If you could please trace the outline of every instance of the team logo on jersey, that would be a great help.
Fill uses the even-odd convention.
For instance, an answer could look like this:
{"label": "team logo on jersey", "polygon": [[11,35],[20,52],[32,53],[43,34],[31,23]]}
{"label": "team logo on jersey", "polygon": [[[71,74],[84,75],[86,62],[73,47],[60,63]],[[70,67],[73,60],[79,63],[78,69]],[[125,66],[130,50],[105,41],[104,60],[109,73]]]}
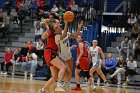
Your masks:
{"label": "team logo on jersey", "polygon": [[91,54],[92,58],[93,56],[94,58],[97,51],[92,51]]}

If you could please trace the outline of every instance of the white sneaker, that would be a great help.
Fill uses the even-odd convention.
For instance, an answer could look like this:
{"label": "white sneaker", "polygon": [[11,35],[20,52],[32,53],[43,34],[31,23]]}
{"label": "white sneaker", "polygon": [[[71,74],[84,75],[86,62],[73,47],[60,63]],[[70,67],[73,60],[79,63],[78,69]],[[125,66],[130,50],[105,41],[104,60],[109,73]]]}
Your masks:
{"label": "white sneaker", "polygon": [[98,78],[97,83],[97,85],[100,85],[100,78]]}
{"label": "white sneaker", "polygon": [[126,82],[129,82],[130,81],[128,77],[127,76]]}
{"label": "white sneaker", "polygon": [[30,78],[33,78],[33,74],[30,74]]}
{"label": "white sneaker", "polygon": [[109,85],[108,81],[107,83],[106,81],[104,84],[104,87],[108,87]]}
{"label": "white sneaker", "polygon": [[56,87],[55,90],[56,91],[66,92],[65,91],[62,87],[58,86],[60,87]]}
{"label": "white sneaker", "polygon": [[128,85],[127,82],[125,82],[121,85],[126,86]]}
{"label": "white sneaker", "polygon": [[27,78],[27,72],[24,72],[24,78]]}
{"label": "white sneaker", "polygon": [[37,92],[40,93],[46,93],[46,91],[44,91],[41,89]]}
{"label": "white sneaker", "polygon": [[3,72],[0,72],[1,75],[3,75]]}
{"label": "white sneaker", "polygon": [[65,92],[64,88],[63,90],[63,85],[62,84],[58,82],[57,84],[57,88],[56,86],[55,91],[60,91]]}
{"label": "white sneaker", "polygon": [[7,75],[7,72],[4,72],[3,75]]}
{"label": "white sneaker", "polygon": [[96,89],[96,86],[94,85],[91,86],[93,87],[91,88]]}
{"label": "white sneaker", "polygon": [[118,82],[117,85],[121,85],[121,82]]}

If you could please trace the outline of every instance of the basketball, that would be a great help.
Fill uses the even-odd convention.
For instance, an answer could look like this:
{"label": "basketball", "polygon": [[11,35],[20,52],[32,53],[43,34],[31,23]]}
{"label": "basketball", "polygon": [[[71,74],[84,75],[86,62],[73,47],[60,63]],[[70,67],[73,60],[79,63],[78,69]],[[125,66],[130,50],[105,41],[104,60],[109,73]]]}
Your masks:
{"label": "basketball", "polygon": [[72,22],[74,20],[74,16],[75,16],[73,12],[71,11],[66,11],[63,16],[64,20],[69,21],[67,22]]}

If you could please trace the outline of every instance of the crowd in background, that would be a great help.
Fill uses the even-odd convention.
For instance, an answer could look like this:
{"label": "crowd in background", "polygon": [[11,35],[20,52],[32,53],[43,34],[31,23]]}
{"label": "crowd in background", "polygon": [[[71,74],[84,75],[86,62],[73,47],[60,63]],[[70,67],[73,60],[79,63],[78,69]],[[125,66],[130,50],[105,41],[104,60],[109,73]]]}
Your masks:
{"label": "crowd in background", "polygon": [[[2,15],[3,11],[0,12],[0,29],[10,28],[8,26],[12,23],[21,24],[19,23],[25,20],[25,16],[35,17],[36,19],[34,22],[34,28],[35,36],[34,41],[25,42],[21,50],[17,49],[13,51],[9,48],[7,48],[6,53],[4,58],[4,62],[2,62],[1,66],[1,70],[2,70],[1,74],[5,74],[9,71],[9,67],[13,65],[17,65],[19,62],[21,66],[21,70],[25,72],[24,73],[25,77],[27,77],[27,72],[29,71],[31,79],[35,73],[35,72],[37,65],[37,61],[41,59],[44,60],[43,56],[44,50],[44,44],[48,42],[42,42],[40,38],[43,32],[47,29],[48,29],[44,22],[45,20],[45,22],[49,19],[57,18],[58,19],[60,23],[62,28],[64,27],[63,16],[63,15],[66,10],[70,10],[74,12],[75,13],[77,13],[80,7],[74,2],[72,4],[65,8],[63,8],[63,2],[57,2],[54,4],[52,9],[49,9],[49,3],[45,3],[45,6],[43,0],[17,0],[16,5],[16,15],[12,15],[11,12],[10,6],[9,2],[5,3],[5,10],[7,11],[7,15],[5,16]],[[125,36],[123,42],[122,40],[121,44],[119,49],[118,47],[119,55],[118,59],[114,58],[113,58],[111,53],[109,53],[105,61],[105,66],[101,67],[105,76],[108,72],[110,74],[111,80],[114,80],[114,77],[117,76],[118,83],[116,84],[121,84],[121,76],[125,74],[125,80],[124,85],[126,85],[129,80],[127,75],[132,75],[136,74],[137,62],[136,63],[137,57],[137,56],[140,52],[140,15],[137,15],[131,14],[129,18],[128,19],[128,32],[132,32],[130,36]],[[4,71],[4,66],[6,66],[6,71]],[[0,31],[4,31],[6,30],[2,30]],[[27,70],[30,68],[31,70]],[[60,1],[62,0],[57,0]]]}

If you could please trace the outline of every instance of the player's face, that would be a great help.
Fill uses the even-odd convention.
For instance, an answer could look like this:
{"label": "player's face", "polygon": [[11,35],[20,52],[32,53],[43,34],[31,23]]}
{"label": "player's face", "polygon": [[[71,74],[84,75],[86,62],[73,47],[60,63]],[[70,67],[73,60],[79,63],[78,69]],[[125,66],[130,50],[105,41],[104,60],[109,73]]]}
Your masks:
{"label": "player's face", "polygon": [[96,46],[97,45],[97,41],[92,41],[93,46]]}
{"label": "player's face", "polygon": [[78,36],[77,38],[77,42],[81,42],[82,40],[81,36]]}
{"label": "player's face", "polygon": [[55,24],[54,25],[54,29],[56,34],[62,34],[62,29],[58,23],[57,23]]}

